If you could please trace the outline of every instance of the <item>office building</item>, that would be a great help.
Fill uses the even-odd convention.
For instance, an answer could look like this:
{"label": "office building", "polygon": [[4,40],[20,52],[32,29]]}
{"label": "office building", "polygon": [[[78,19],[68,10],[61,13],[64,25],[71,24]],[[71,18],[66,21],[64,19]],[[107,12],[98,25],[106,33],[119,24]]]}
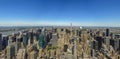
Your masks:
{"label": "office building", "polygon": [[109,36],[110,32],[109,34],[109,29],[106,29],[106,36]]}
{"label": "office building", "polygon": [[68,46],[66,43],[64,46],[64,52],[67,52]]}
{"label": "office building", "polygon": [[119,39],[120,38],[120,34],[116,34],[114,35],[115,39]]}
{"label": "office building", "polygon": [[2,50],[2,34],[0,32],[0,53]]}
{"label": "office building", "polygon": [[8,41],[8,45],[11,45],[12,43],[12,37],[9,37]]}
{"label": "office building", "polygon": [[32,51],[30,54],[30,59],[37,59],[37,52],[36,51]]}
{"label": "office building", "polygon": [[52,33],[52,38],[50,42],[51,42],[52,46],[56,46],[57,45],[58,37],[57,33],[53,34]]}
{"label": "office building", "polygon": [[111,38],[107,37],[105,39],[104,37],[104,42],[107,46],[108,48],[110,44],[110,39]]}
{"label": "office building", "polygon": [[44,48],[44,37],[41,33],[38,38],[38,42],[39,48]]}
{"label": "office building", "polygon": [[99,36],[95,38],[98,43],[98,49],[99,51],[102,47],[102,43],[104,42],[104,38],[103,38]]}
{"label": "office building", "polygon": [[26,47],[28,43],[28,39],[26,33],[23,33],[23,43],[24,47]]}
{"label": "office building", "polygon": [[26,50],[24,49],[19,49],[19,50],[16,57],[18,59],[27,59],[26,54]]}
{"label": "office building", "polygon": [[94,40],[92,40],[91,43],[91,45],[90,45],[92,49],[98,50],[98,41]]}
{"label": "office building", "polygon": [[3,41],[2,40],[3,43],[2,44],[4,50],[7,46],[8,44],[8,36],[7,35],[3,35],[2,37]]}
{"label": "office building", "polygon": [[116,51],[120,51],[120,39],[115,39],[114,47]]}
{"label": "office building", "polygon": [[28,33],[28,39],[30,44],[33,44],[33,32],[31,31],[29,32]]}
{"label": "office building", "polygon": [[7,55],[7,59],[15,59],[15,46],[11,44],[12,45],[8,45],[6,49],[7,50],[7,54],[5,55]]}
{"label": "office building", "polygon": [[110,44],[114,49],[115,45],[115,40],[114,39],[110,39]]}

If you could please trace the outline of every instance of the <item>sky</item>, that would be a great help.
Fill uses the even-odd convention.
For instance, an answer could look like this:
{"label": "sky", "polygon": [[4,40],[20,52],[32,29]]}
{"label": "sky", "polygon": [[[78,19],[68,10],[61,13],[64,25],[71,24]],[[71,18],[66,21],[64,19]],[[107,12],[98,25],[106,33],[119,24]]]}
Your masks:
{"label": "sky", "polygon": [[76,26],[115,26],[120,27],[120,0],[0,0],[0,26],[15,26],[34,25],[32,26],[41,25],[60,25],[64,26],[65,25],[69,26],[70,24],[71,23]]}

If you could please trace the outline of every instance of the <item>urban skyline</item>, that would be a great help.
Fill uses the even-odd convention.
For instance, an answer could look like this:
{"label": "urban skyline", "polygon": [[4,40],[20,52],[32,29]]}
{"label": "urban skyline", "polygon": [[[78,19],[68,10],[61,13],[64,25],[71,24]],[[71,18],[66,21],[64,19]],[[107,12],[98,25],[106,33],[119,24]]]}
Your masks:
{"label": "urban skyline", "polygon": [[0,59],[120,59],[120,9],[120,1],[118,0],[0,0]]}

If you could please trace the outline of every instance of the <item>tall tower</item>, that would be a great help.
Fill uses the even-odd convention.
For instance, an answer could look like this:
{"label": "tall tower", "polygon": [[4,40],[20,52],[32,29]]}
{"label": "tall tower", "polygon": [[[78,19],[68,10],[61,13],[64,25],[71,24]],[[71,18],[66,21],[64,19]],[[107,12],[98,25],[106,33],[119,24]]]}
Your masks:
{"label": "tall tower", "polygon": [[26,33],[23,33],[23,41],[24,47],[26,47],[28,43],[28,39]]}
{"label": "tall tower", "polygon": [[2,49],[2,34],[0,32],[0,52]]}
{"label": "tall tower", "polygon": [[106,29],[106,36],[109,36],[109,29]]}
{"label": "tall tower", "polygon": [[8,45],[6,49],[7,50],[7,54],[5,55],[7,55],[7,59],[11,59],[15,58],[15,46],[13,45]]}
{"label": "tall tower", "polygon": [[77,53],[76,49],[77,51],[76,46],[76,39],[75,37],[73,45],[74,49],[73,47],[74,54],[73,52],[74,56],[73,54],[74,58],[75,59],[77,59]]}
{"label": "tall tower", "polygon": [[44,37],[41,33],[38,38],[38,42],[39,48],[43,48]]}
{"label": "tall tower", "polygon": [[73,34],[72,22],[70,25],[71,25],[70,28],[71,34],[71,38]]}
{"label": "tall tower", "polygon": [[12,37],[10,36],[8,41],[8,45],[12,44]]}
{"label": "tall tower", "polygon": [[8,44],[8,36],[4,35],[4,37],[2,34],[2,41],[3,47],[2,45],[3,49],[5,49]]}
{"label": "tall tower", "polygon": [[71,26],[71,32],[72,30],[72,23],[70,24]]}

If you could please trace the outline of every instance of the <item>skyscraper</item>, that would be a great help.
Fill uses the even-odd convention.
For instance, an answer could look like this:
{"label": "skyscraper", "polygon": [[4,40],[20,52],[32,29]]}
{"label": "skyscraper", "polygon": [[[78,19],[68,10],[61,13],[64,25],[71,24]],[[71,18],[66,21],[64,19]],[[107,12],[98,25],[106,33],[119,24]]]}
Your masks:
{"label": "skyscraper", "polygon": [[42,33],[43,36],[43,47],[45,48],[47,44],[47,32],[45,27],[44,29],[43,27],[41,35]]}
{"label": "skyscraper", "polygon": [[29,44],[33,44],[33,34],[32,30],[28,32],[28,40]]}
{"label": "skyscraper", "polygon": [[8,44],[8,36],[6,35],[1,36],[3,37],[3,39],[2,43],[3,41],[2,46],[4,50]]}
{"label": "skyscraper", "polygon": [[99,36],[95,38],[98,43],[98,49],[99,51],[102,47],[102,43],[104,42],[104,38]]}
{"label": "skyscraper", "polygon": [[0,52],[2,49],[2,34],[0,32]]}
{"label": "skyscraper", "polygon": [[9,37],[8,41],[8,45],[12,44],[12,37]]}
{"label": "skyscraper", "polygon": [[26,47],[28,43],[28,39],[26,33],[24,33],[23,36],[23,41],[24,47]]}
{"label": "skyscraper", "polygon": [[110,45],[113,47],[115,47],[115,40],[111,39],[110,40]]}
{"label": "skyscraper", "polygon": [[15,56],[15,46],[13,45],[8,45],[6,49],[7,50],[7,54],[5,55],[7,55],[7,59],[13,59]]}
{"label": "skyscraper", "polygon": [[91,41],[91,48],[97,50],[98,48],[98,42],[96,40],[92,40],[94,41]]}
{"label": "skyscraper", "polygon": [[44,37],[41,33],[38,38],[38,42],[39,48],[43,48],[44,47],[44,43],[43,43],[44,41]]}
{"label": "skyscraper", "polygon": [[106,36],[109,36],[109,29],[106,29]]}
{"label": "skyscraper", "polygon": [[26,56],[26,50],[24,49],[19,49],[19,50],[16,57],[18,58],[16,59],[27,59]]}
{"label": "skyscraper", "polygon": [[57,33],[53,34],[52,35],[52,39],[51,40],[52,46],[56,46],[57,45],[58,37]]}

